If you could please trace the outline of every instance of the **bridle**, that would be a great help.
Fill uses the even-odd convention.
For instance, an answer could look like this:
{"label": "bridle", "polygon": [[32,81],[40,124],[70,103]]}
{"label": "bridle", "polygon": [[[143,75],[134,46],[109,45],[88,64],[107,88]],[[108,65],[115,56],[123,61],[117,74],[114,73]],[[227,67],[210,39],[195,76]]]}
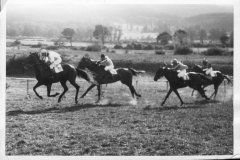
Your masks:
{"label": "bridle", "polygon": [[[46,64],[44,61],[43,63],[39,63],[27,64],[22,64],[24,65],[24,69],[28,69],[28,66],[31,66],[29,67],[37,65]],[[41,61],[41,60],[40,59],[40,61]]]}

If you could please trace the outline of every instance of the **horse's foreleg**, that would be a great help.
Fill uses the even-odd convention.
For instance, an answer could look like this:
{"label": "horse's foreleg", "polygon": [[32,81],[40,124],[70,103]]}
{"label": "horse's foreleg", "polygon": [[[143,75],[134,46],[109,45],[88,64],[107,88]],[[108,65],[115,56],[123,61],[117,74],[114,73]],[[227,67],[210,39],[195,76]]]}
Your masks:
{"label": "horse's foreleg", "polygon": [[181,102],[181,106],[184,104],[177,90],[173,90],[174,92],[180,100]]}
{"label": "horse's foreleg", "polygon": [[75,81],[70,81],[71,84],[76,88],[75,101],[76,105],[78,102],[78,96],[79,88],[80,88],[78,84],[77,85]]}
{"label": "horse's foreleg", "polygon": [[66,84],[66,81],[60,81],[61,84],[64,89],[64,90],[60,96],[59,97],[58,102],[61,102],[61,100],[63,96],[68,90],[68,88]]}
{"label": "horse's foreleg", "polygon": [[89,91],[97,85],[93,84],[87,89],[87,91],[79,98],[84,98]]}
{"label": "horse's foreleg", "polygon": [[191,96],[193,96],[195,90],[193,89]]}
{"label": "horse's foreleg", "polygon": [[33,90],[37,96],[38,97],[41,99],[43,99],[43,97],[38,94],[36,90],[36,88],[37,88],[43,84],[38,81],[37,83],[33,88]]}
{"label": "horse's foreleg", "polygon": [[56,96],[60,94],[58,93],[53,94],[55,95],[50,95],[51,89],[52,84],[48,84],[50,85],[47,85],[47,96],[50,97],[56,97]]}
{"label": "horse's foreleg", "polygon": [[101,85],[99,85],[97,86],[98,92],[98,101],[96,103],[100,101],[101,97]]}
{"label": "horse's foreleg", "polygon": [[165,105],[164,104],[166,100],[169,96],[173,90],[171,89],[173,88],[170,88],[164,100],[161,104],[161,105]]}

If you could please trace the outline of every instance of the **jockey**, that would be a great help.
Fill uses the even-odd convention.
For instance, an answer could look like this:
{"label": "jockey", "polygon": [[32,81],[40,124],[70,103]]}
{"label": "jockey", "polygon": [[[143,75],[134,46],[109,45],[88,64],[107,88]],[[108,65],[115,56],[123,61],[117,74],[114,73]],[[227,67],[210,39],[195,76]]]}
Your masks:
{"label": "jockey", "polygon": [[205,70],[205,74],[211,79],[212,79],[211,74],[211,73],[213,70],[213,69],[210,62],[204,58],[202,61],[202,68],[204,72]]}
{"label": "jockey", "polygon": [[189,66],[185,65],[176,59],[175,59],[171,62],[172,68],[172,70],[176,70],[178,72],[178,76],[179,78],[182,77],[184,81],[185,80],[187,80],[190,78],[188,78],[186,69],[188,69],[188,67]]}
{"label": "jockey", "polygon": [[53,51],[48,51],[44,49],[42,49],[39,54],[40,59],[46,62],[47,64],[49,61],[50,65],[50,74],[51,72],[50,78],[53,78],[52,72],[51,70],[62,62],[62,60],[61,56],[57,53]]}
{"label": "jockey", "polygon": [[117,74],[115,70],[114,71],[114,66],[112,60],[107,56],[103,54],[101,54],[101,58],[99,64],[100,65],[105,66],[104,70],[107,71],[112,75],[113,74]]}

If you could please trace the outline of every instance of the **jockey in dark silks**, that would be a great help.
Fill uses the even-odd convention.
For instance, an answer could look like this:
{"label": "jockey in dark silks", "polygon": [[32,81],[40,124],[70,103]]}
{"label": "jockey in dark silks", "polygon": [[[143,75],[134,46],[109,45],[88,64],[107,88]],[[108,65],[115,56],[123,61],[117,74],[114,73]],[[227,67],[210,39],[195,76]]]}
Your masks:
{"label": "jockey in dark silks", "polygon": [[176,59],[175,59],[171,62],[172,68],[172,70],[174,70],[178,72],[178,77],[183,79],[184,80],[189,80],[189,77],[187,75],[187,71],[185,71],[189,68],[187,67],[189,66],[185,65]]}
{"label": "jockey in dark silks", "polygon": [[204,58],[202,61],[202,68],[206,75],[211,79],[212,79],[211,73],[213,70],[213,69],[210,62]]}

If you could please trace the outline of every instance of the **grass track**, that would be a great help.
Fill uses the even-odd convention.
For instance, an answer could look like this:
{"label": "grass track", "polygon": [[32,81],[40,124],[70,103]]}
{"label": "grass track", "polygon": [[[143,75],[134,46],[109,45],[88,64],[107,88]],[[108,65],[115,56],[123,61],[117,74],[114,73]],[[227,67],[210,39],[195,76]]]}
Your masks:
{"label": "grass track", "polygon": [[[164,107],[159,106],[166,94],[166,83],[157,82],[151,82],[152,78],[139,77],[134,80],[139,80],[139,84],[133,83],[137,91],[142,94],[142,98],[135,100],[130,97],[130,92],[127,87],[119,83],[103,86],[104,97],[100,104],[95,104],[97,91],[94,88],[84,99],[80,99],[79,104],[75,105],[74,100],[75,89],[68,83],[70,90],[66,93],[66,97],[61,103],[57,104],[57,98],[47,98],[45,86],[36,90],[45,98],[41,100],[36,97],[32,90],[29,91],[31,99],[26,98],[26,81],[22,80],[15,80],[7,79],[7,82],[10,86],[6,93],[6,155],[229,155],[233,154],[233,95],[232,86],[227,86],[226,94],[223,91],[223,86],[220,87],[216,100],[205,101],[196,94],[191,98],[190,94],[192,90],[188,88],[180,89],[180,95],[187,104],[181,107],[179,106],[180,102],[174,94],[171,94]],[[89,84],[85,82],[79,83],[81,87],[79,92],[80,96],[86,89]],[[61,91],[58,83],[53,86],[52,93]],[[207,95],[212,94],[213,88],[209,86]],[[34,81],[29,84],[31,89],[35,83]]]}

